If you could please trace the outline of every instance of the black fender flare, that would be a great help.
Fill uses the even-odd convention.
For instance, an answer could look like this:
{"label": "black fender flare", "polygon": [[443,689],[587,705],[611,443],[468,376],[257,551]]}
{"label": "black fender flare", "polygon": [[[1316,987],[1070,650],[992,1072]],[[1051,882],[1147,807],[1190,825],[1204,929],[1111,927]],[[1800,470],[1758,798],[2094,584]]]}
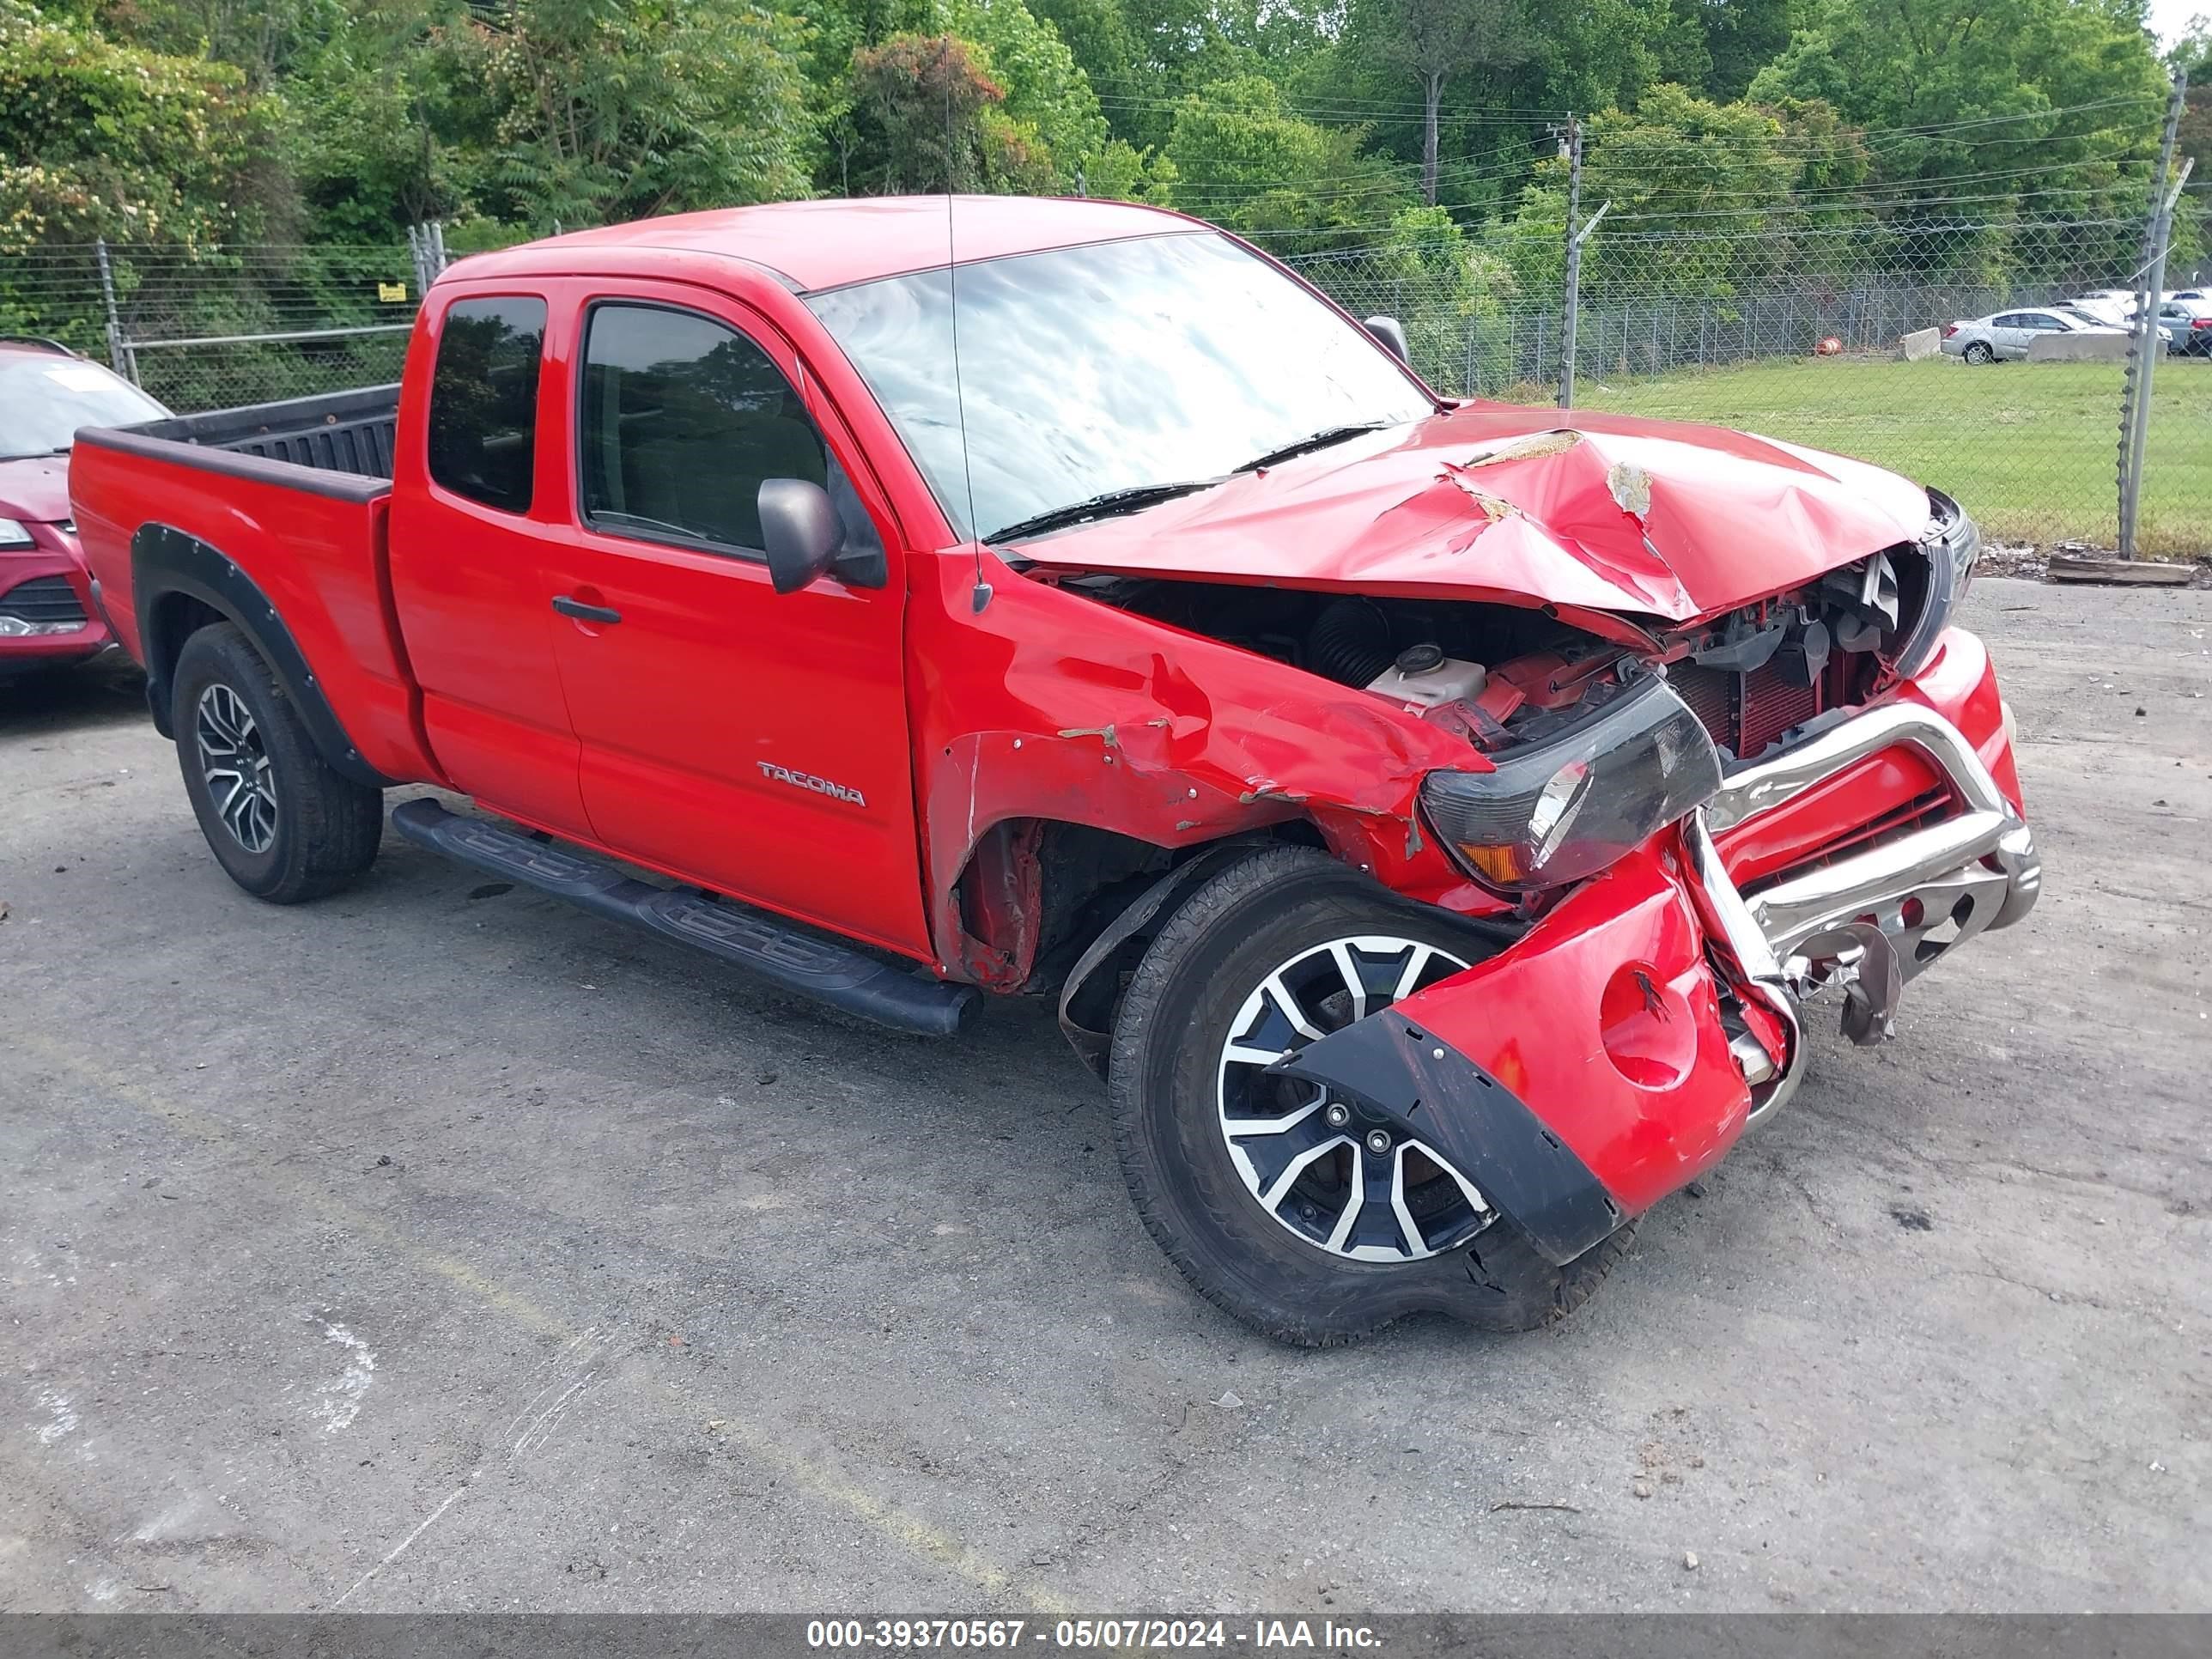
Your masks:
{"label": "black fender flare", "polygon": [[1628,1218],[1584,1161],[1500,1079],[1393,1008],[1380,1010],[1279,1060],[1271,1070],[1319,1086],[1353,1107],[1354,1132],[1364,1127],[1381,1127],[1395,1139],[1419,1139],[1433,1145],[1473,1181],[1492,1205],[1518,1224],[1540,1254],[1556,1267],[1574,1261],[1617,1230]]}
{"label": "black fender flare", "polygon": [[180,641],[164,640],[155,623],[162,601],[176,594],[193,599],[234,624],[246,635],[293,702],[322,757],[338,774],[368,787],[382,789],[395,783],[368,764],[333,712],[296,641],[268,597],[240,567],[214,546],[173,527],[149,521],[132,536],[133,600],[148,678],[146,696],[154,724],[163,737],[173,738],[171,671]]}
{"label": "black fender flare", "polygon": [[1063,981],[1059,1005],[1059,1022],[1063,1034],[1087,1067],[1103,1081],[1106,1079],[1119,974],[1124,954],[1139,951],[1174,908],[1199,883],[1233,860],[1269,844],[1265,840],[1237,840],[1212,844],[1169,871],[1121,913],[1090,945]]}

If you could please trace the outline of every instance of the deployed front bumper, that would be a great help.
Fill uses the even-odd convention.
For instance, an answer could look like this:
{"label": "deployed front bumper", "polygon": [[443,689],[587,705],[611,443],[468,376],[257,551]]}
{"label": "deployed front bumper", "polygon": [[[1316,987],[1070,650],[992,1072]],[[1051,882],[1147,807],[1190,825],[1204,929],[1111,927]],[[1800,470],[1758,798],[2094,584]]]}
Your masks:
{"label": "deployed front bumper", "polygon": [[[1583,884],[1500,954],[1300,1051],[1284,1068],[1407,1122],[1440,1146],[1553,1260],[1564,1261],[1719,1160],[1744,1127],[1786,1101],[1804,1073],[1803,1009],[1820,998],[1840,1001],[1845,1030],[1863,1042],[1887,1036],[1902,984],[1973,935],[2019,921],[2037,901],[2041,867],[2017,797],[2001,699],[1978,641],[1954,633],[1928,672],[1887,703],[1830,725],[1783,751],[1733,768],[1717,796],[1678,827]],[[1522,1115],[1541,1126],[1531,1144]]]}

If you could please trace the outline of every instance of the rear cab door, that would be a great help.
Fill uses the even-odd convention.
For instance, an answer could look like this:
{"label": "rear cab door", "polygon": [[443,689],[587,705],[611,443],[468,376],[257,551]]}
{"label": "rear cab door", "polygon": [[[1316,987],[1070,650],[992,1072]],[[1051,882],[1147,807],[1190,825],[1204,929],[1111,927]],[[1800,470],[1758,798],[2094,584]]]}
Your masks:
{"label": "rear cab door", "polygon": [[578,776],[578,748],[556,667],[544,542],[548,527],[568,504],[558,480],[566,462],[560,407],[548,403],[543,366],[553,285],[526,280],[442,283],[433,289],[406,370],[397,440],[389,537],[390,580],[430,747],[452,785],[502,812],[562,835],[589,836]]}
{"label": "rear cab door", "polygon": [[[570,601],[554,627],[554,653],[580,751],[580,791],[596,840],[628,856],[792,916],[925,960],[931,956],[921,889],[902,653],[906,562],[898,524],[863,454],[789,339],[762,312],[725,292],[682,282],[605,276],[561,283],[546,380],[568,439],[557,481],[557,523],[544,524],[546,596]],[[769,477],[799,477],[829,490],[851,544],[872,538],[886,552],[888,580],[877,588],[824,578],[793,594],[775,592],[760,544],[757,489]]]}

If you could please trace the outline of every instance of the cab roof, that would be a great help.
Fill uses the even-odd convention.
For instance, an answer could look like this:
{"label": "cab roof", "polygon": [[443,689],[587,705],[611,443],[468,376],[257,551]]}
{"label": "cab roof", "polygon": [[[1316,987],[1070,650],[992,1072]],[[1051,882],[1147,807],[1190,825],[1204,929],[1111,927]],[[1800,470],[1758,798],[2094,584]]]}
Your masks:
{"label": "cab roof", "polygon": [[943,266],[950,246],[962,263],[1139,236],[1207,229],[1202,222],[1164,210],[1089,198],[936,195],[799,201],[668,216],[555,237],[467,261],[472,275],[506,275],[557,269],[560,249],[636,249],[708,253],[744,259],[773,270],[801,292],[828,289]]}

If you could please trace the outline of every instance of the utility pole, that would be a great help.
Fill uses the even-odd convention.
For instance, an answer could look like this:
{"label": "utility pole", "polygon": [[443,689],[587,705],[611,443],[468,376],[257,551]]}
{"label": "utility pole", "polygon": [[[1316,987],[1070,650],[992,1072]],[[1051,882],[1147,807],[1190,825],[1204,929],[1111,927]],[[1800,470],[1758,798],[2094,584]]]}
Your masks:
{"label": "utility pole", "polygon": [[1562,410],[1573,407],[1581,240],[1577,234],[1583,155],[1583,137],[1580,122],[1571,114],[1561,141],[1561,155],[1568,162],[1568,197],[1565,219],[1562,337],[1558,402]]}
{"label": "utility pole", "polygon": [[2148,222],[2135,282],[2135,308],[2124,381],[2124,397],[2118,470],[2118,553],[2123,559],[2134,559],[2154,366],[2163,347],[2157,324],[2174,210],[2191,170],[2185,164],[2179,179],[2168,185],[2188,84],[2185,71],[2176,70],[2166,114],[2159,162],[2153,177]]}

